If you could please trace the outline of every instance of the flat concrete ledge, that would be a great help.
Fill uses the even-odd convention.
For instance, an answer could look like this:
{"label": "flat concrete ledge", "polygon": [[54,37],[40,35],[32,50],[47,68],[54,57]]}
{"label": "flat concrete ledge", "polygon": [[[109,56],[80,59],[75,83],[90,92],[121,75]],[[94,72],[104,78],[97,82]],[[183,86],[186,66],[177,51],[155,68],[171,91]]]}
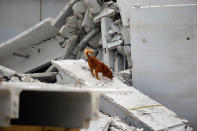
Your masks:
{"label": "flat concrete ledge", "polygon": [[188,121],[180,118],[173,112],[168,109],[164,106],[132,87],[129,87],[121,82],[116,77],[111,80],[105,77],[100,74],[101,82],[92,76],[89,70],[88,63],[83,60],[63,60],[61,61],[52,61],[53,65],[62,73],[62,72],[75,80],[75,82],[79,82],[82,84],[90,86],[88,87],[96,88],[98,87],[106,89],[118,89],[116,90],[128,89],[129,91],[125,93],[120,91],[120,92],[103,93],[103,96],[100,101],[100,110],[109,114],[113,116],[118,116],[127,123],[135,126],[138,128],[142,128],[145,130],[154,130],[156,131],[169,129],[172,130],[182,129],[185,130],[189,130],[190,128],[185,129],[186,124]]}

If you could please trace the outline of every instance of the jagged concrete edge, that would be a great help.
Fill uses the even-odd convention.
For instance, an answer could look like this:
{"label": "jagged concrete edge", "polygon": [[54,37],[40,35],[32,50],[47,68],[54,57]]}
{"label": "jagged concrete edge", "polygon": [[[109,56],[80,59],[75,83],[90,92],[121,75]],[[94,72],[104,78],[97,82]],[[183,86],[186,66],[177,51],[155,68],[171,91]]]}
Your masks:
{"label": "jagged concrete edge", "polygon": [[[37,30],[40,31],[38,28],[47,22],[49,22],[49,24],[53,24],[51,23],[55,20],[53,19],[49,17],[50,18],[47,18],[40,22],[34,26],[28,29],[16,36],[1,44],[0,45],[0,51],[5,49],[7,48],[11,48],[12,51],[12,49],[13,48],[9,47],[13,45],[13,42],[18,41],[16,40],[22,39],[27,35],[28,35]],[[33,44],[36,44],[42,41],[50,38],[56,34],[58,30],[51,25],[51,28],[53,28],[53,30],[51,30],[51,34],[50,32],[47,37],[43,38],[40,38],[40,40],[37,40],[37,42]],[[5,54],[0,54],[0,56],[4,56],[8,54],[3,53]],[[27,46],[29,45],[25,45],[23,46]],[[7,53],[9,53],[8,51]]]}

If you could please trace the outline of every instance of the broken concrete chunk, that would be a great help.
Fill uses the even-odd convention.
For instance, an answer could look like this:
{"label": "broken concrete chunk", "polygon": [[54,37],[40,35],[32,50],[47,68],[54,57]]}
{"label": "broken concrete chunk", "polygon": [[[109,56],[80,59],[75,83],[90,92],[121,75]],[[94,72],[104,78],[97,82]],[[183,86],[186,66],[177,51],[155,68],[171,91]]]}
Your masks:
{"label": "broken concrete chunk", "polygon": [[118,46],[117,49],[118,53],[123,55],[123,57],[126,57],[127,63],[127,65],[129,69],[132,68],[133,62],[132,64],[131,55],[131,51],[130,47],[131,49],[130,45],[127,45],[123,46]]}
{"label": "broken concrete chunk", "polygon": [[63,27],[59,30],[59,34],[62,34],[60,35],[67,38],[71,38],[74,34],[75,36],[76,28],[72,28],[67,26],[69,25],[66,25],[62,26]]}
{"label": "broken concrete chunk", "polygon": [[88,41],[89,45],[94,48],[97,48],[101,46],[101,43],[100,45],[99,41],[101,38],[101,33],[98,33],[98,34]]}
{"label": "broken concrete chunk", "polygon": [[93,16],[92,15],[89,11],[90,10],[87,10],[84,17],[82,24],[82,27],[85,27],[91,29],[94,25],[94,24],[92,20]]}
{"label": "broken concrete chunk", "polygon": [[131,86],[132,84],[132,70],[130,69],[126,69],[128,70],[120,71],[118,74],[118,78],[124,83]]}
{"label": "broken concrete chunk", "polygon": [[97,34],[100,30],[99,28],[95,28],[97,29],[93,29],[85,36],[84,37],[80,42],[75,49],[72,54],[76,56],[77,56],[77,55],[79,52],[80,51],[84,49],[85,49],[86,46],[89,40]]}
{"label": "broken concrete chunk", "polygon": [[62,37],[58,35],[56,35],[55,38],[56,39],[58,43],[63,43],[65,39]]}
{"label": "broken concrete chunk", "polygon": [[84,0],[85,3],[89,11],[93,14],[97,14],[101,11],[101,7],[99,3],[98,4],[97,0]]}
{"label": "broken concrete chunk", "polygon": [[82,30],[82,25],[83,19],[78,18],[77,21],[77,25],[78,29]]}
{"label": "broken concrete chunk", "polygon": [[101,18],[106,17],[110,17],[115,15],[116,13],[117,12],[113,9],[109,8],[104,8],[100,13],[93,18],[93,22],[95,23],[99,23],[101,20]]}
{"label": "broken concrete chunk", "polygon": [[48,78],[53,77],[58,73],[56,72],[46,72],[44,73],[38,73],[28,74],[28,76],[32,76],[30,77],[37,79]]}
{"label": "broken concrete chunk", "polygon": [[83,129],[80,131],[108,131],[110,123],[111,123],[111,118],[107,116],[99,114],[101,115],[99,116],[98,120],[93,120],[91,121],[89,126],[88,129]]}
{"label": "broken concrete chunk", "polygon": [[132,125],[128,125],[125,123],[121,121],[119,117],[112,117],[112,119],[110,125],[110,131],[143,131],[143,129],[141,129],[137,128]]}
{"label": "broken concrete chunk", "polygon": [[124,43],[125,44],[131,44],[130,33],[130,27],[126,26],[128,27],[124,26],[121,31],[122,37],[123,35]]}
{"label": "broken concrete chunk", "polygon": [[73,15],[73,16],[68,17],[66,21],[66,25],[69,27],[76,28],[78,24],[77,20],[77,16]]}
{"label": "broken concrete chunk", "polygon": [[113,23],[111,23],[111,26],[110,26],[112,30],[113,30],[118,34],[120,34],[120,28],[116,25]]}
{"label": "broken concrete chunk", "polygon": [[[132,54],[131,53],[131,49],[130,45],[127,45],[123,46],[118,46],[117,50],[119,54],[120,54],[124,55],[125,54],[126,55]],[[124,53],[124,54],[123,54],[123,53]]]}
{"label": "broken concrete chunk", "polygon": [[125,64],[122,56],[117,53],[115,54],[114,67],[114,72],[117,73],[120,71],[123,71],[126,64]]}
{"label": "broken concrete chunk", "polygon": [[21,82],[21,78],[18,76],[12,76],[9,81],[10,82]]}
{"label": "broken concrete chunk", "polygon": [[41,81],[25,76],[23,77],[21,77],[21,81],[24,82],[36,82],[36,83]]}
{"label": "broken concrete chunk", "polygon": [[116,20],[112,23],[118,26],[119,25],[122,23],[122,20],[120,19]]}
{"label": "broken concrete chunk", "polygon": [[78,14],[85,13],[85,12],[87,8],[83,0],[76,2],[72,7],[72,8],[74,12],[74,14]]}
{"label": "broken concrete chunk", "polygon": [[116,41],[121,40],[123,39],[121,35],[114,35],[113,39],[112,37],[112,42]]}
{"label": "broken concrete chunk", "polygon": [[81,13],[76,13],[78,14],[74,13],[74,15],[78,17],[79,19],[83,19],[84,17],[85,16]]}
{"label": "broken concrete chunk", "polygon": [[72,37],[64,42],[65,46],[65,53],[66,51],[64,58],[64,59],[68,58],[71,53],[76,45],[77,45],[78,41],[78,36],[77,35],[73,35]]}
{"label": "broken concrete chunk", "polygon": [[123,40],[118,40],[108,43],[107,44],[107,48],[110,50],[116,49],[117,47],[123,43]]}

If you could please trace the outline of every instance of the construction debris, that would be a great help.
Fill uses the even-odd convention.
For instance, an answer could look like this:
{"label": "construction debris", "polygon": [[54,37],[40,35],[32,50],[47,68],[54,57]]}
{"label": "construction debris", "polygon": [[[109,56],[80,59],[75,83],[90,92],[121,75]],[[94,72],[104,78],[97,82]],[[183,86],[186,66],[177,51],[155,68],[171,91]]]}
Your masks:
{"label": "construction debris", "polygon": [[[60,122],[57,117],[53,118],[59,123],[56,125],[53,120],[52,125],[71,127],[75,126],[87,128],[90,120],[96,117],[97,98],[92,91],[96,88],[101,89],[102,96],[100,100],[100,110],[103,114],[100,113],[98,120],[90,122],[89,131],[99,130],[100,131],[131,131],[154,130],[156,131],[170,129],[190,129],[185,127],[188,122],[177,117],[175,113],[163,106],[151,108],[130,110],[134,108],[149,105],[156,105],[160,104],[132,87],[132,67],[133,65],[131,55],[130,21],[128,0],[103,0],[70,0],[65,6],[55,19],[47,18],[36,25],[10,40],[4,43],[0,44],[0,88],[6,89],[10,87],[15,91],[15,87],[20,88],[19,92],[32,89],[38,91],[39,89],[44,90],[57,91],[62,91],[69,94],[70,84],[72,88],[70,92],[79,93],[79,98],[76,94],[74,98],[68,98],[79,104],[76,108],[73,103],[69,103],[72,109],[68,110],[63,106],[71,121],[64,116]],[[115,75],[115,79],[111,80],[99,75],[101,82],[91,76],[89,67],[87,65],[86,58],[84,54],[84,49],[90,49],[94,50],[94,56],[101,61],[108,65]],[[76,109],[79,116],[83,116],[77,122],[71,123],[74,119],[71,115],[77,116],[71,111]],[[87,104],[82,92],[91,94],[88,102],[89,106],[84,107],[83,103]],[[9,119],[5,122],[9,124],[11,118],[18,118],[18,106],[15,115],[9,114]],[[4,125],[2,121],[6,118],[6,114],[2,118],[0,110],[0,125]],[[80,111],[81,107],[88,117],[84,116]],[[105,93],[106,89],[113,92]],[[14,94],[18,101],[19,95]],[[49,122],[50,120],[45,119],[45,122]],[[10,102],[15,100],[9,98]],[[0,94],[5,92],[0,90]],[[81,104],[79,99],[83,100]],[[60,111],[65,115],[63,110]],[[12,82],[11,84],[5,82]],[[72,112],[70,115],[68,111]],[[7,90],[11,92],[12,90]]]}
{"label": "construction debris", "polygon": [[[119,79],[115,77],[111,80],[105,77],[100,74],[99,75],[100,80],[95,79],[91,74],[88,65],[88,63],[83,60],[63,60],[61,61],[52,61],[52,63],[59,71],[59,73],[64,74],[63,81],[68,81],[67,77],[70,77],[69,84],[80,85],[86,85],[92,88],[100,87],[101,88],[105,88],[113,90],[113,89],[128,90],[126,93],[120,92],[122,91],[117,92],[103,93],[100,99],[100,111],[104,112],[112,116],[117,116],[128,124],[133,123],[138,123],[135,125],[139,128],[143,128],[145,130],[155,130],[157,131],[166,129],[166,127],[175,129],[180,127],[184,127],[185,123],[187,123],[187,120],[184,120],[177,117],[176,114],[144,94],[132,87],[122,83]],[[142,108],[136,109],[136,107],[142,107],[149,105],[153,105],[148,108]],[[158,105],[158,107],[154,107],[154,105]],[[67,84],[69,83],[64,83]]]}

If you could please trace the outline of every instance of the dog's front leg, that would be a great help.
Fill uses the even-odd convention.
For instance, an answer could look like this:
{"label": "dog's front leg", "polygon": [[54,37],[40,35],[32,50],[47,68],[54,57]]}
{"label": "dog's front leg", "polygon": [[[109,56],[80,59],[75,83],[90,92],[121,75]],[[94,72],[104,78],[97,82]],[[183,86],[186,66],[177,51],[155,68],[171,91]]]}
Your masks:
{"label": "dog's front leg", "polygon": [[93,70],[93,68],[89,69],[91,70],[91,73],[94,78],[95,76]]}
{"label": "dog's front leg", "polygon": [[100,79],[98,76],[98,72],[99,71],[95,70],[96,77],[99,81]]}

